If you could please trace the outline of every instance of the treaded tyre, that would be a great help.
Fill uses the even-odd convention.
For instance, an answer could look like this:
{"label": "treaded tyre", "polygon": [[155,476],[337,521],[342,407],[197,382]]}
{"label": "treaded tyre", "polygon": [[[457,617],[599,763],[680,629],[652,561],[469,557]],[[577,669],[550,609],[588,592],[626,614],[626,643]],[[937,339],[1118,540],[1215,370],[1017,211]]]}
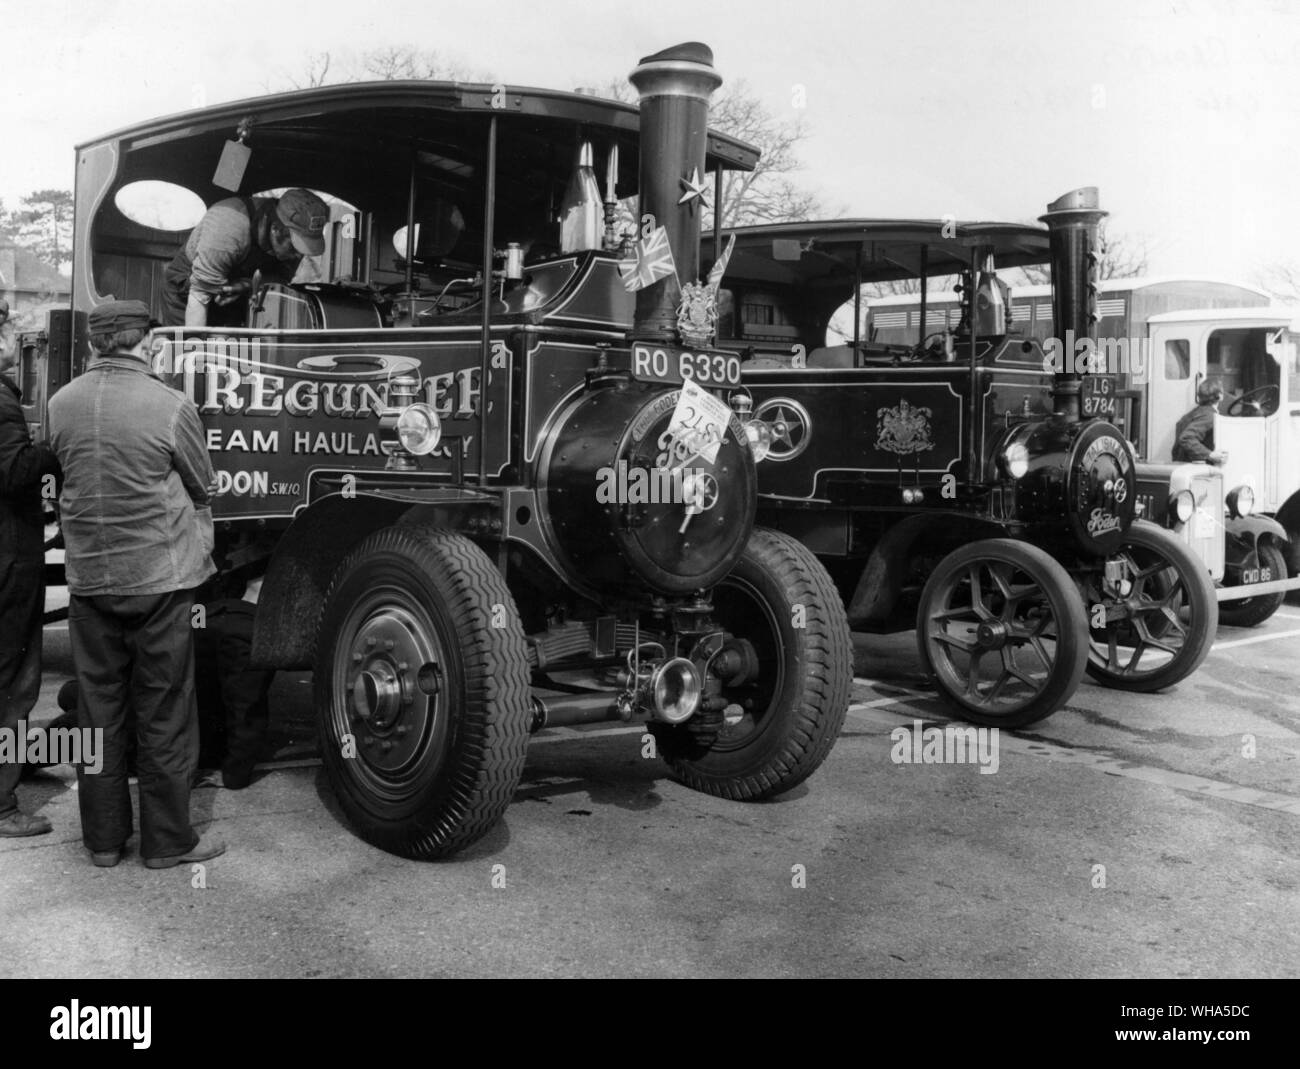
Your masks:
{"label": "treaded tyre", "polygon": [[[1148,521],[1134,521],[1117,550],[1105,559],[1109,570],[1119,572],[1121,578],[1108,580],[1102,571],[1093,570],[1082,583],[1087,608],[1090,640],[1088,675],[1107,687],[1138,692],[1156,691],[1175,684],[1197,669],[1205,658],[1215,638],[1219,614],[1212,582],[1202,562],[1172,533]],[[1094,627],[1095,612],[1105,606],[1105,624]]]}
{"label": "treaded tyre", "polygon": [[[1258,595],[1253,597],[1226,601],[1219,604],[1219,623],[1237,627],[1253,627],[1263,622],[1275,613],[1285,601],[1285,591],[1272,594]],[[1271,579],[1285,579],[1287,575],[1287,563],[1283,551],[1272,541],[1261,540],[1257,545],[1257,555],[1260,567],[1269,569]]]}
{"label": "treaded tyre", "polygon": [[917,642],[924,669],[934,681],[943,700],[963,718],[979,724],[1008,728],[1022,727],[1043,719],[1061,707],[1080,685],[1087,661],[1086,618],[1070,574],[1043,549],[1012,539],[984,539],[961,547],[940,560],[922,591],[917,617]]}
{"label": "treaded tyre", "polygon": [[529,734],[529,675],[524,637],[514,602],[500,573],[479,547],[461,535],[432,527],[394,526],[372,533],[339,565],[326,598],[318,631],[314,683],[321,754],[329,780],[347,816],[368,842],[410,858],[437,858],[463,849],[487,832],[506,811],[522,774]]}
{"label": "treaded tyre", "polygon": [[754,678],[723,690],[731,711],[716,731],[700,734],[686,726],[651,725],[661,755],[681,783],[705,793],[735,800],[759,800],[785,792],[809,777],[825,759],[841,730],[848,706],[852,679],[851,637],[842,601],[826,570],[804,546],[784,534],[756,527],[735,567],[714,591],[715,618],[735,639],[752,644],[759,673]]}

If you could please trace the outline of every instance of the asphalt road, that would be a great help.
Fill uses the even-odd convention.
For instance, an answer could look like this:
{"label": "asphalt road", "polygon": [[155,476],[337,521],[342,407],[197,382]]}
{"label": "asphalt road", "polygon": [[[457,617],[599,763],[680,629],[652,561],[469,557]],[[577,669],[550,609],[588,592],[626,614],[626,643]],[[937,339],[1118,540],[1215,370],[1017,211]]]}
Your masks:
{"label": "asphalt road", "polygon": [[[274,692],[278,759],[247,791],[196,791],[195,817],[230,842],[230,851],[201,869],[145,870],[133,851],[116,869],[93,868],[81,844],[73,771],[57,766],[23,785],[22,800],[54,821],[53,835],[0,842],[0,975],[65,977],[470,976],[1276,977],[1300,975],[1300,927],[1295,923],[1300,877],[1300,603],[1294,599],[1260,629],[1221,628],[1215,648],[1200,671],[1166,694],[1134,696],[1085,683],[1066,708],[1024,734],[1000,734],[996,774],[981,773],[979,764],[895,763],[892,729],[947,720],[937,702],[918,687],[913,636],[859,637],[853,703],[843,734],[819,773],[774,803],[738,804],[699,795],[669,780],[662,762],[641,757],[641,730],[621,726],[550,730],[534,739],[523,783],[504,820],[485,840],[448,862],[417,863],[390,856],[362,842],[344,822],[312,753],[308,679],[282,674]],[[39,722],[55,714],[54,694],[70,668],[66,631],[50,628]]]}

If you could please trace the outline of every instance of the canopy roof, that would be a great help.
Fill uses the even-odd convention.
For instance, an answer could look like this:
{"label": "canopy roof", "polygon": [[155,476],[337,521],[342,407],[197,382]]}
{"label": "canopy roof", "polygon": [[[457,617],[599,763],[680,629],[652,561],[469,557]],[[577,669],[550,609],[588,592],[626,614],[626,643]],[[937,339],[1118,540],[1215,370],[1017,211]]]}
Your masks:
{"label": "canopy roof", "polygon": [[860,256],[861,281],[865,284],[912,277],[952,275],[969,268],[973,249],[993,253],[998,268],[1044,263],[1049,260],[1049,236],[1046,227],[1012,223],[923,220],[852,219],[776,224],[735,228],[736,246],[727,270],[727,280],[805,288],[851,288]]}
{"label": "canopy roof", "polygon": [[[478,184],[482,179],[488,119],[500,117],[499,143],[515,169],[529,159],[548,166],[554,156],[571,163],[578,135],[594,141],[601,155],[610,143],[621,146],[619,186],[636,188],[638,106],[582,94],[536,89],[433,81],[385,81],[326,86],[232,102],[140,123],[78,146],[82,151],[104,143],[118,143],[123,155],[123,182],[138,178],[165,178],[198,192],[206,201],[227,194],[209,184],[224,142],[237,139],[242,124],[252,155],[244,188],[267,189],[301,185],[360,200],[379,176],[374,172],[408,167],[413,151],[423,172],[440,172],[450,184]],[[734,138],[711,131],[707,143],[707,167],[753,170],[760,150]]]}

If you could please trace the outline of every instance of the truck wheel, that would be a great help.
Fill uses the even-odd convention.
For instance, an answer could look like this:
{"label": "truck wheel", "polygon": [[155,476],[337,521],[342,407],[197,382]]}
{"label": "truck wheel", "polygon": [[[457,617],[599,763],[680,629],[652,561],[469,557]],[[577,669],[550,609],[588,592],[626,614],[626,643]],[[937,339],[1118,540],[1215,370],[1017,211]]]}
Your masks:
{"label": "truck wheel", "polygon": [[1087,674],[1107,687],[1140,692],[1156,691],[1182,680],[1202,663],[1214,639],[1218,621],[1218,607],[1208,570],[1175,535],[1147,521],[1134,521],[1117,550],[1107,557],[1105,570],[1094,569],[1084,581],[1084,598],[1088,611],[1090,646]]}
{"label": "truck wheel", "polygon": [[1066,702],[1081,682],[1087,658],[1086,621],[1078,594],[1067,571],[1048,554],[1035,546],[1009,539],[986,539],[963,546],[942,559],[923,588],[917,618],[917,645],[926,672],[936,681],[941,698],[963,718],[979,724],[1011,728],[1025,726],[1047,717]]}
{"label": "truck wheel", "polygon": [[314,681],[321,754],[331,785],[345,812],[367,841],[407,857],[430,858],[448,855],[472,843],[491,828],[508,807],[523,771],[529,730],[529,674],[525,642],[516,607],[502,576],[480,549],[461,535],[430,527],[396,525],[371,534],[340,563],[326,598],[318,633]]}
{"label": "truck wheel", "polygon": [[715,620],[738,642],[751,645],[754,677],[722,690],[729,706],[717,731],[699,732],[690,725],[651,724],[660,753],[677,778],[694,790],[734,800],[759,800],[787,791],[811,775],[827,756],[842,727],[849,700],[852,678],[852,642],[843,604],[829,575],[808,549],[784,534],[756,527],[735,567],[714,591]]}
{"label": "truck wheel", "polygon": [[[1224,624],[1240,627],[1253,627],[1263,622],[1276,612],[1284,602],[1285,592],[1276,593],[1226,601],[1219,605],[1219,621]],[[1269,570],[1271,577],[1278,579],[1287,578],[1287,562],[1282,550],[1272,541],[1264,540],[1257,543],[1257,554],[1260,567]]]}

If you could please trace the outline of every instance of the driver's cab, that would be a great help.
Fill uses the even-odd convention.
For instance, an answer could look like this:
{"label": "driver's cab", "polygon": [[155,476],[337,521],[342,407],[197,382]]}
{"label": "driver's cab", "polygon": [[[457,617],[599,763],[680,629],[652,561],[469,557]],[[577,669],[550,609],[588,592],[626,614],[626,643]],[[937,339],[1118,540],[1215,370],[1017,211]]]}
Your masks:
{"label": "driver's cab", "polygon": [[1228,455],[1223,467],[1225,486],[1251,485],[1256,493],[1256,510],[1274,513],[1300,486],[1300,376],[1297,372],[1297,339],[1289,310],[1266,308],[1172,312],[1150,318],[1150,381],[1146,396],[1147,457],[1160,463],[1172,460],[1177,421],[1195,406],[1196,387],[1206,380],[1218,382],[1225,392],[1215,420],[1215,449]]}

